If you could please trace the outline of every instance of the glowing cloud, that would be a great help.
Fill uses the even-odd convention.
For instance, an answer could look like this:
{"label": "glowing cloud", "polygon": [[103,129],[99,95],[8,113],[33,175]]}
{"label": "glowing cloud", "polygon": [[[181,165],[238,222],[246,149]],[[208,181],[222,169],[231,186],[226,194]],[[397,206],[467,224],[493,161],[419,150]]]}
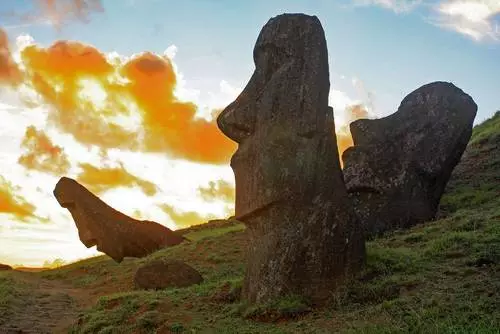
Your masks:
{"label": "glowing cloud", "polygon": [[0,175],[0,213],[10,214],[21,220],[24,220],[29,217],[33,216],[35,210],[35,206],[27,202],[22,196],[15,194],[17,188],[13,186],[10,182]]}
{"label": "glowing cloud", "polygon": [[132,187],[137,186],[148,196],[154,196],[158,191],[157,185],[133,175],[127,171],[121,162],[118,167],[107,167],[99,168],[87,163],[82,163],[78,166],[83,170],[77,177],[77,181],[81,183],[91,191],[96,194],[100,194],[108,190],[118,187]]}
{"label": "glowing cloud", "polygon": [[13,59],[9,46],[7,34],[0,28],[0,84],[17,85],[22,81],[22,76],[18,66]]}
{"label": "glowing cloud", "polygon": [[348,107],[345,109],[345,113],[346,125],[340,126],[336,131],[337,140],[337,144],[341,165],[343,165],[342,156],[343,153],[348,147],[353,146],[353,142],[351,134],[349,129],[349,125],[352,121],[368,117],[368,113],[365,107],[361,104],[357,104]]}
{"label": "glowing cloud", "polygon": [[235,189],[233,185],[228,182],[224,180],[219,180],[215,181],[210,181],[207,187],[199,187],[198,192],[202,198],[206,201],[213,201],[219,199],[223,201],[233,203],[235,200]]}
{"label": "glowing cloud", "polygon": [[173,94],[176,84],[176,77],[172,64],[168,58],[155,55],[151,53],[144,53],[125,64],[122,69],[123,76],[131,81],[127,86],[128,90],[142,112],[143,123],[145,134],[145,145],[147,150],[157,152],[166,151],[178,157],[198,162],[219,163],[226,163],[237,146],[222,134],[214,121],[208,121],[195,117],[196,105],[192,103],[179,102]]}
{"label": "glowing cloud", "polygon": [[25,148],[27,152],[20,156],[18,160],[19,163],[29,169],[35,170],[52,174],[57,176],[61,176],[67,173],[71,166],[67,156],[64,151],[60,146],[54,145],[50,139],[43,130],[38,130],[33,126],[29,126],[26,130],[24,137],[21,144],[21,148]]}
{"label": "glowing cloud", "polygon": [[182,212],[180,213],[175,210],[173,206],[166,204],[162,204],[158,207],[168,214],[178,228],[182,228],[187,227],[204,223],[212,219],[216,219],[216,216],[212,215],[208,215],[204,216],[200,215],[199,213],[194,211]]}
{"label": "glowing cloud", "polygon": [[[107,110],[99,109],[81,93],[84,87],[85,80],[92,79],[103,87],[107,87],[106,77],[113,73],[114,69],[97,49],[77,42],[60,41],[45,49],[32,44],[21,51],[21,58],[30,77],[32,87],[53,107],[49,115],[49,121],[56,125],[62,131],[72,134],[77,141],[85,145],[95,145],[105,148],[137,148],[134,133],[109,120],[106,116],[125,111],[122,105],[108,98]],[[117,105],[116,110],[111,110],[111,105]]]}
{"label": "glowing cloud", "polygon": [[[21,59],[28,75],[30,85],[54,108],[49,115],[49,121],[56,125],[62,131],[72,134],[77,141],[85,145],[95,145],[104,149],[114,148],[146,152],[166,152],[174,157],[204,163],[227,163],[237,145],[222,134],[213,119],[209,121],[196,117],[197,106],[193,103],[181,102],[174,96],[177,80],[172,63],[167,57],[145,52],[128,60],[121,60],[110,63],[104,54],[93,47],[78,42],[60,41],[46,49],[33,45],[28,46],[21,52]],[[118,117],[135,119],[134,123],[140,122],[139,126],[129,127],[117,121]],[[89,88],[98,93],[88,94]]]}

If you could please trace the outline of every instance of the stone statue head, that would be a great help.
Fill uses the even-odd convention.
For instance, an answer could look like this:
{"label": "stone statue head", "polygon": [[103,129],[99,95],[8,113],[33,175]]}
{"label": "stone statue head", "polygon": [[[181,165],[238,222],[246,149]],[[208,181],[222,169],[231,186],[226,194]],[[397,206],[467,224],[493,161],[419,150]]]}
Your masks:
{"label": "stone statue head", "polygon": [[93,228],[83,216],[76,204],[76,200],[81,196],[83,192],[90,192],[79,184],[79,183],[72,179],[67,177],[61,177],[54,188],[53,193],[60,206],[69,210],[75,221],[78,229],[79,237],[83,244],[88,248],[98,244],[98,239],[92,229]]}
{"label": "stone statue head", "polygon": [[[336,152],[336,138],[332,136],[333,122],[332,109],[328,107],[329,77],[327,50],[323,29],[317,17],[300,14],[284,14],[273,18],[264,26],[256,42],[253,54],[255,70],[244,90],[236,99],[222,111],[217,120],[218,126],[224,134],[239,144],[237,150],[231,160],[236,182],[236,216],[241,219],[280,201],[297,201],[310,200],[319,193],[332,190],[331,174],[338,164],[338,156]],[[331,149],[333,153],[321,154]]]}
{"label": "stone statue head", "polygon": [[434,216],[442,194],[453,169],[459,161],[472,133],[472,126],[477,110],[477,106],[471,97],[452,84],[445,82],[433,82],[417,89],[404,98],[396,113],[383,118],[370,120],[365,118],[354,122],[350,125],[354,146],[344,151],[344,172],[347,188],[354,195],[356,211],[361,212],[361,220],[369,224],[368,231],[377,232],[410,226],[430,219]]}

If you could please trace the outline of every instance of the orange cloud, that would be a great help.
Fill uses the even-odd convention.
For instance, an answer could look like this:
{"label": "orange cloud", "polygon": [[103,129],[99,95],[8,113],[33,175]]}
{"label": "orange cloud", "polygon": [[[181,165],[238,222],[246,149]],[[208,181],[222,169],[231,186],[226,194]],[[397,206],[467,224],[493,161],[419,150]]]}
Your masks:
{"label": "orange cloud", "polygon": [[196,107],[193,103],[179,102],[174,95],[174,90],[177,82],[173,67],[169,59],[150,53],[145,53],[131,60],[122,67],[122,74],[131,81],[127,86],[128,91],[143,113],[143,123],[145,134],[145,145],[147,150],[156,151],[167,151],[178,157],[200,162],[222,163],[227,162],[237,146],[222,134],[214,121],[209,122],[195,117]]}
{"label": "orange cloud", "polygon": [[[33,87],[46,101],[54,107],[49,116],[49,121],[57,125],[60,130],[72,134],[77,141],[85,145],[94,145],[104,148],[137,149],[137,143],[134,139],[136,134],[109,120],[106,116],[122,112],[124,107],[112,98],[120,93],[113,90],[113,85],[109,84],[107,78],[114,72],[114,68],[98,50],[90,46],[78,42],[60,41],[46,49],[33,45],[27,47],[22,51],[21,56],[24,64],[31,77],[31,83]],[[85,79],[94,81],[100,87],[109,91],[108,95],[113,95],[107,99],[107,110],[100,110],[86,97],[81,94],[84,89],[83,83]]]}
{"label": "orange cloud", "polygon": [[0,213],[10,214],[22,220],[27,218],[33,216],[35,210],[35,206],[27,202],[22,196],[15,194],[16,188],[8,181],[4,177],[0,175]]}
{"label": "orange cloud", "polygon": [[[31,84],[44,99],[54,107],[54,111],[49,115],[49,120],[56,124],[60,129],[73,135],[76,140],[83,144],[96,146],[107,149],[112,148],[139,150],[146,152],[167,152],[175,157],[203,163],[227,163],[237,145],[222,134],[214,121],[208,121],[195,117],[196,107],[193,103],[181,102],[173,95],[177,80],[172,64],[168,58],[149,53],[144,53],[121,65],[111,65],[102,53],[93,47],[78,42],[60,41],[46,49],[35,46],[29,46],[22,51],[22,60],[30,76]],[[113,116],[130,115],[130,105],[137,105],[142,125],[141,130],[130,130],[112,121]],[[85,80],[93,82],[102,92],[104,96],[99,107],[92,99],[85,97]]]}
{"label": "orange cloud", "polygon": [[337,130],[336,129],[337,144],[340,160],[341,165],[343,166],[342,155],[345,150],[351,146],[353,146],[353,142],[349,127],[350,123],[355,120],[368,117],[368,113],[365,107],[361,104],[358,104],[347,107],[345,111],[346,120],[347,124],[342,126]]}
{"label": "orange cloud", "polygon": [[230,202],[234,203],[235,199],[235,189],[232,184],[224,180],[219,180],[215,181],[210,181],[208,187],[199,187],[198,192],[202,198],[206,201],[213,201],[219,199],[226,202]]}
{"label": "orange cloud", "polygon": [[62,148],[53,144],[49,137],[45,134],[43,130],[38,130],[33,126],[29,126],[26,130],[25,135],[20,146],[28,151],[20,156],[18,160],[19,163],[27,168],[53,174],[57,176],[67,173],[70,168],[70,163],[66,154]]}
{"label": "orange cloud", "polygon": [[8,41],[8,37],[4,30],[0,29],[0,84],[17,85],[22,81],[22,74],[17,65],[14,61],[11,54]]}
{"label": "orange cloud", "polygon": [[164,211],[164,212],[168,214],[178,228],[183,228],[204,223],[212,219],[216,219],[216,216],[212,215],[207,215],[205,216],[201,215],[197,212],[193,211],[184,212],[180,213],[175,210],[173,206],[166,204],[162,204],[158,206]]}
{"label": "orange cloud", "polygon": [[78,165],[82,168],[82,172],[77,177],[77,181],[81,183],[91,191],[96,194],[98,194],[116,187],[132,187],[137,186],[148,196],[154,196],[158,191],[157,185],[133,175],[127,171],[121,163],[120,163],[119,167],[109,167],[99,168],[87,163],[82,163]]}

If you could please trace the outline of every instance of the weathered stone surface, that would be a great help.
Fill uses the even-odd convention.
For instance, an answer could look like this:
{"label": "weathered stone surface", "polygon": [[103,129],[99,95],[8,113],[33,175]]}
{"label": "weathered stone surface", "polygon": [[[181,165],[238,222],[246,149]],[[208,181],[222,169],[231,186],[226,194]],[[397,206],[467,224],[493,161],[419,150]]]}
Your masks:
{"label": "weathered stone surface", "polygon": [[87,248],[97,245],[97,250],[106,254],[118,262],[122,261],[124,257],[143,257],[163,247],[176,245],[184,241],[185,239],[166,227],[155,222],[145,220],[141,221],[132,218],[116,210],[109,206],[75,180],[63,176],[58,182],[53,192],[60,205],[69,210],[78,229],[80,239]]}
{"label": "weathered stone surface", "polygon": [[350,124],[354,145],[343,153],[344,167],[344,175],[347,187],[353,199],[356,211],[364,225],[368,236],[400,228],[406,228],[433,218],[436,213],[440,199],[453,169],[459,161],[471,136],[473,123],[477,110],[477,106],[473,99],[451,83],[443,82],[433,82],[417,89],[404,98],[397,112],[387,117],[372,120],[362,119]]}
{"label": "weathered stone surface", "polygon": [[169,261],[157,260],[141,266],[136,272],[134,279],[135,287],[139,289],[163,289],[171,287],[187,287],[192,285],[201,283],[203,279],[199,272],[190,266],[183,262],[173,260]]}
{"label": "weathered stone surface", "polygon": [[13,268],[11,266],[4,264],[0,264],[0,271],[12,270]]}
{"label": "weathered stone surface", "polygon": [[360,268],[364,259],[364,242],[344,184],[337,151],[332,109],[328,106],[329,74],[326,42],[321,24],[317,17],[300,14],[283,14],[269,20],[260,33],[254,49],[255,70],[246,87],[236,100],[224,109],[217,119],[219,127],[224,134],[238,143],[238,149],[230,160],[236,183],[236,218],[247,225],[250,238],[246,274],[241,297],[251,302],[262,302],[291,293],[300,294],[318,303],[324,301],[349,276]]}

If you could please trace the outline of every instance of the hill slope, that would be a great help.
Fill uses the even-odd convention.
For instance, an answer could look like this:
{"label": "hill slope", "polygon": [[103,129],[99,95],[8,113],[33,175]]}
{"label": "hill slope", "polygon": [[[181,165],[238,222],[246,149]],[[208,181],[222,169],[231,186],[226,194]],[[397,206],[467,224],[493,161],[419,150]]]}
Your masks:
{"label": "hill slope", "polygon": [[[235,299],[244,273],[244,253],[246,242],[244,226],[236,222],[189,229],[186,234],[193,242],[159,251],[144,259],[127,259],[119,265],[103,255],[53,270],[37,273],[0,273],[0,330],[18,328],[39,333],[63,330],[70,321],[72,333],[330,333],[394,333],[407,332],[452,333],[497,333],[500,326],[500,198],[498,187],[500,179],[500,112],[493,117],[475,128],[473,136],[461,163],[454,172],[442,202],[439,219],[405,231],[395,232],[367,243],[368,265],[364,273],[338,298],[337,302],[324,309],[311,311],[299,298],[289,298],[256,308],[249,308]],[[150,292],[132,290],[132,277],[137,266],[158,258],[182,259],[203,273],[206,282],[198,286]],[[59,307],[44,307],[44,300]],[[33,296],[45,296],[41,300]]]}

